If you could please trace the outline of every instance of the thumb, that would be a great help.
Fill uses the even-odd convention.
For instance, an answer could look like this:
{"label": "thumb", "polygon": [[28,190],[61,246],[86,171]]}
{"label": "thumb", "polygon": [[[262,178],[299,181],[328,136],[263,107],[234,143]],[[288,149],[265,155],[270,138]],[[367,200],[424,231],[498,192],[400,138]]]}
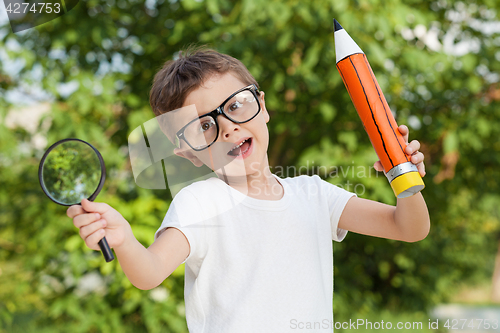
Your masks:
{"label": "thumb", "polygon": [[106,213],[109,207],[108,205],[104,203],[92,202],[87,199],[82,199],[81,204],[83,209],[88,212],[96,212],[102,214]]}
{"label": "thumb", "polygon": [[376,171],[380,172],[384,171],[384,169],[381,162],[380,161],[376,161],[378,162],[375,162],[373,166]]}

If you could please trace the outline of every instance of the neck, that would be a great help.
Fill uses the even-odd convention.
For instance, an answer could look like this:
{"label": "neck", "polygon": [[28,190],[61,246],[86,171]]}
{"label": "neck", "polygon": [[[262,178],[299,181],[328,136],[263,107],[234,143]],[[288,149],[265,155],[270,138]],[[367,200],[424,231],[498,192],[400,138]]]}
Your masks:
{"label": "neck", "polygon": [[258,169],[244,176],[228,176],[223,173],[217,173],[217,176],[227,184],[237,190],[251,197],[270,200],[279,200],[283,195],[283,189],[281,185],[272,174],[269,167],[267,156],[266,155],[265,159]]}

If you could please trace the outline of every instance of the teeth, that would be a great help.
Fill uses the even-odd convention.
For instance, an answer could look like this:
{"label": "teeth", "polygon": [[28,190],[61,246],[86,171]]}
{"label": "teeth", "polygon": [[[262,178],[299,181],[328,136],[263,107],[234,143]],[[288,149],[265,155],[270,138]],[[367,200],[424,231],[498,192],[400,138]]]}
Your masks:
{"label": "teeth", "polygon": [[247,141],[249,139],[245,139],[245,140],[240,143],[240,144],[234,147],[230,150],[230,152],[237,148],[241,147],[243,143]]}

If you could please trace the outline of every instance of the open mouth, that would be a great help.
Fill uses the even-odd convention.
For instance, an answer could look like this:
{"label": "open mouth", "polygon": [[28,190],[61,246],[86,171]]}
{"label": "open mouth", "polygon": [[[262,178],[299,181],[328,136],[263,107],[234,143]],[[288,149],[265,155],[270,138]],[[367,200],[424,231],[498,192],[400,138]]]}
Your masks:
{"label": "open mouth", "polygon": [[250,149],[252,141],[252,138],[248,138],[248,139],[243,140],[240,144],[232,148],[227,154],[231,156],[235,156],[236,157],[245,154]]}

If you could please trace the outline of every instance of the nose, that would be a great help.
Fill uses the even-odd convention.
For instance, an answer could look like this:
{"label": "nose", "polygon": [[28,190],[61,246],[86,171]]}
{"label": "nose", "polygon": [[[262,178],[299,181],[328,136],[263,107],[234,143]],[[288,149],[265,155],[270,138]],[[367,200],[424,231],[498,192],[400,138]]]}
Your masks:
{"label": "nose", "polygon": [[220,115],[217,120],[219,124],[220,136],[223,140],[228,140],[233,132],[238,131],[239,131],[240,127],[240,124],[235,123],[230,120],[224,115]]}

